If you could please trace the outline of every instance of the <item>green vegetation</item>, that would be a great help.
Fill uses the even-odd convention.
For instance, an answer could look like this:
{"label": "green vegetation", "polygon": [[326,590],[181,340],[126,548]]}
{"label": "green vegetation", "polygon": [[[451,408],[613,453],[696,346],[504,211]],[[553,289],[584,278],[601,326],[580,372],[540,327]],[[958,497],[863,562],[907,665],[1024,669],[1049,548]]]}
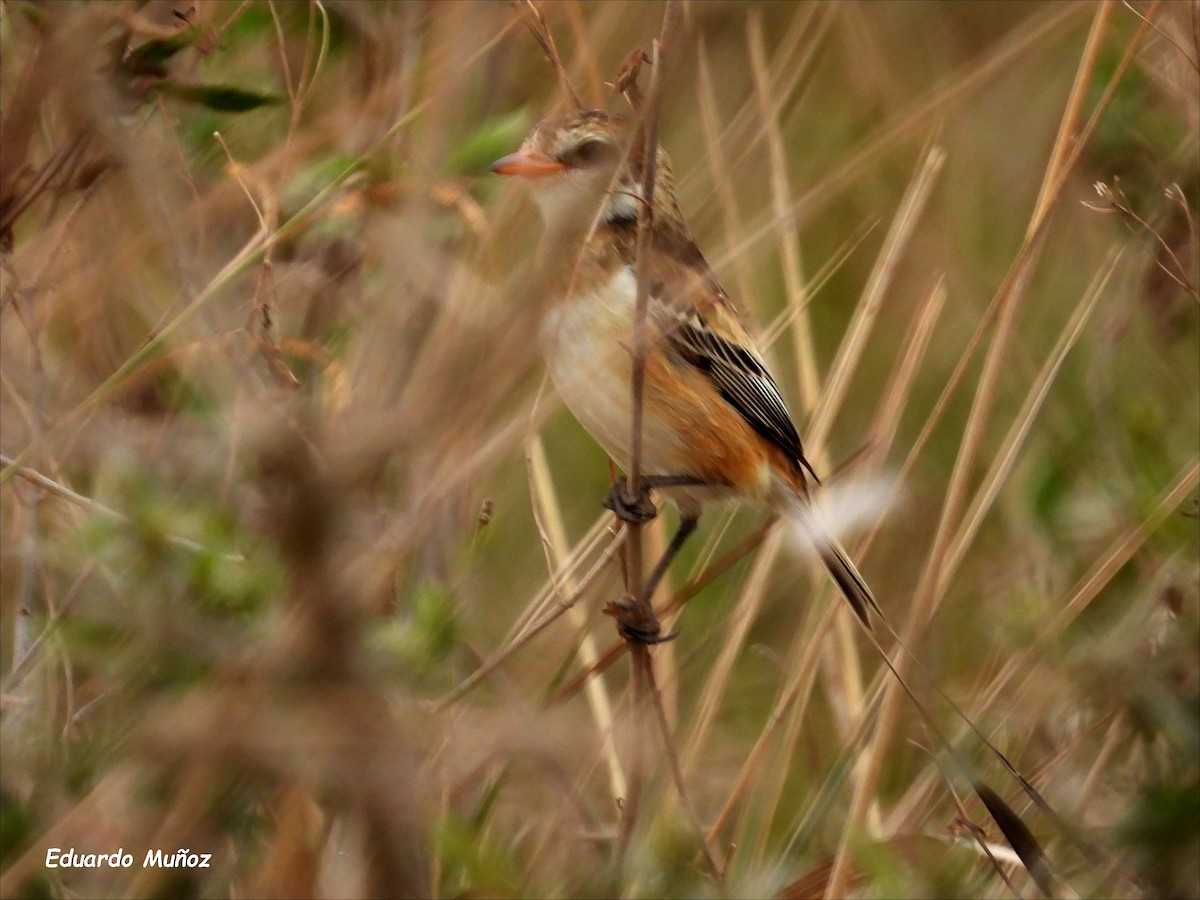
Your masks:
{"label": "green vegetation", "polygon": [[[652,649],[656,708],[602,609],[623,592],[604,456],[543,386],[536,334],[542,303],[528,269],[539,232],[531,203],[487,168],[565,99],[518,6],[500,3],[60,3],[8,0],[0,5],[0,422],[0,896],[756,897],[1034,896],[1039,890],[957,764],[970,765],[1043,850],[1057,895],[1200,897],[1200,272],[1200,30],[1195,3],[686,3],[664,84],[659,135],[672,156],[683,210],[724,285],[757,324],[836,518],[855,507],[844,539],[918,666],[883,628],[877,637],[932,717],[921,717],[794,534],[749,507],[710,512],[659,591],[679,638]],[[609,88],[628,53],[659,36],[660,3],[542,3],[571,82],[590,104],[625,107]],[[50,848],[133,855],[130,868],[46,868]],[[962,709],[1051,806],[1042,811],[953,712]],[[143,868],[152,850],[212,854],[209,868]],[[649,557],[675,524],[669,508],[645,533]]]}

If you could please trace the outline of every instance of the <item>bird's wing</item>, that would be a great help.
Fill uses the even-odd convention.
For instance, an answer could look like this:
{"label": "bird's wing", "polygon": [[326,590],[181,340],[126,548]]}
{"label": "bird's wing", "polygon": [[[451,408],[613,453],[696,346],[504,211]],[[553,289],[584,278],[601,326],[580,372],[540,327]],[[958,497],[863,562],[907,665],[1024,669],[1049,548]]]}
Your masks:
{"label": "bird's wing", "polygon": [[651,296],[661,311],[661,326],[670,347],[684,360],[705,374],[727,402],[762,436],[777,446],[817,479],[804,456],[800,437],[780,392],[748,333],[693,242],[689,240],[682,247],[656,247],[657,264],[652,266],[656,278],[651,287]]}

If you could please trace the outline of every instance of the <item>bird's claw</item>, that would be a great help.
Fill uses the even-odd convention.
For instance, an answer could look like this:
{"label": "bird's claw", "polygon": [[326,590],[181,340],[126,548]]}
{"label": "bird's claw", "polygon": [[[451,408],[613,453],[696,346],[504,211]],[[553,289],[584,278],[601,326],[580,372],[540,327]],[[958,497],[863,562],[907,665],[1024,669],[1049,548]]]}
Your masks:
{"label": "bird's claw", "polygon": [[679,632],[662,633],[661,625],[650,604],[645,601],[637,601],[627,595],[623,600],[610,602],[605,608],[604,613],[616,619],[618,632],[626,642],[648,645],[663,643],[674,639]]}
{"label": "bird's claw", "polygon": [[623,481],[619,481],[613,485],[608,497],[602,502],[604,506],[614,512],[618,518],[628,523],[635,524],[643,524],[655,518],[659,512],[650,498],[648,491],[644,489],[640,491],[633,497],[628,496]]}

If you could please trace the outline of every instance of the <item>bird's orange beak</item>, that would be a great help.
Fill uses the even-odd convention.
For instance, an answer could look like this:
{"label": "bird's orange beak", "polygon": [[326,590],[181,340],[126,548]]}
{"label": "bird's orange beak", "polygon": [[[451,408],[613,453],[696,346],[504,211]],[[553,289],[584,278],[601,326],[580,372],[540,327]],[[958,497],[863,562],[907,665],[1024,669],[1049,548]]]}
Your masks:
{"label": "bird's orange beak", "polygon": [[502,175],[517,175],[529,178],[543,178],[560,173],[567,168],[564,164],[535,151],[521,150],[497,160],[491,167],[491,172]]}

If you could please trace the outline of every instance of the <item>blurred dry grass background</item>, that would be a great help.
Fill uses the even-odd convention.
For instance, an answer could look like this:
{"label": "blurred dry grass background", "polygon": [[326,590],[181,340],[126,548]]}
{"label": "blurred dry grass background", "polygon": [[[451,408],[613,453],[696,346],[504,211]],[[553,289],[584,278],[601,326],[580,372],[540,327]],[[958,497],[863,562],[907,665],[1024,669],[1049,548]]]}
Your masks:
{"label": "blurred dry grass background", "polygon": [[[530,204],[486,169],[563,98],[515,7],[501,3],[212,2],[0,3],[0,415],[0,578],[0,894],[7,896],[1009,896],[1037,891],[804,553],[749,509],[711,515],[661,590],[688,593],[677,640],[652,652],[689,803],[725,871],[723,887],[709,877],[656,733],[634,724],[626,659],[584,678],[616,641],[601,607],[619,593],[604,457],[543,387],[526,265],[539,232]],[[838,499],[882,476],[899,496],[850,537],[886,614],[946,691],[1052,804],[1062,823],[1038,812],[909,664],[909,676],[939,724],[1045,845],[1060,895],[1200,896],[1200,617],[1197,494],[1200,399],[1197,251],[1200,7],[1195,3],[688,3],[660,129],[679,176],[681,205],[724,283],[758,323],[815,465]],[[545,3],[544,12],[575,83],[589,102],[621,108],[605,87],[630,49],[649,46],[663,15],[659,3]],[[459,697],[431,706],[569,596],[579,601]],[[47,847],[134,854],[130,870],[46,869]],[[629,852],[614,859],[620,807],[638,753],[647,770]],[[147,849],[212,853],[211,869],[142,869]],[[970,836],[976,825],[1001,858],[997,870]]]}

